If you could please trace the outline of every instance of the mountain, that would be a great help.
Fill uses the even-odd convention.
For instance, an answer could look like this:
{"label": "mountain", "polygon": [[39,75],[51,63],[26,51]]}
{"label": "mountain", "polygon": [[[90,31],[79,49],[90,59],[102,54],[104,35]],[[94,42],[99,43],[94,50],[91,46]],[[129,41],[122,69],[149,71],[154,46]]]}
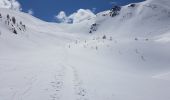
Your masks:
{"label": "mountain", "polygon": [[[80,14],[74,14],[74,18],[79,18],[73,23],[51,23],[43,21],[28,14],[17,10],[12,9],[0,8],[0,100],[79,100],[156,100],[169,100],[170,86],[170,67],[169,69],[170,49],[170,28],[169,24],[170,18],[170,0],[147,0],[143,2],[130,4],[122,7],[114,6],[109,10],[101,12],[96,15],[92,15],[80,17],[78,16],[85,14],[84,10],[78,11],[84,13]],[[61,15],[60,18],[64,18]]]}
{"label": "mountain", "polygon": [[[139,3],[131,4],[121,7],[121,9],[119,12],[119,14],[113,17],[110,17],[110,11],[105,11],[98,14],[97,15],[96,22],[99,26],[98,25],[99,32],[106,33],[108,33],[120,36],[120,34],[124,36],[129,36],[129,34],[130,34],[134,36],[146,36],[149,34],[158,35],[166,32],[169,31],[169,21],[170,17],[169,6],[169,1],[163,0],[147,0],[147,1]],[[104,16],[105,15],[107,16]]]}

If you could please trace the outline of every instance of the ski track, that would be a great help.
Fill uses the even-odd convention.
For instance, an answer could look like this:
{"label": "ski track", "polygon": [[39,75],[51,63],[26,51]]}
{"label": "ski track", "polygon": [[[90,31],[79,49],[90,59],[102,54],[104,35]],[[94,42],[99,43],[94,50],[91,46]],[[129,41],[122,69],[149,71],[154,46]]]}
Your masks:
{"label": "ski track", "polygon": [[62,68],[60,70],[56,71],[56,75],[54,77],[54,81],[51,81],[50,84],[52,88],[52,90],[55,92],[51,95],[50,96],[51,100],[60,100],[62,97],[62,92],[61,91],[63,90],[64,84],[64,80],[63,80],[65,76],[65,68],[63,65]]}
{"label": "ski track", "polygon": [[71,69],[73,74],[73,83],[74,91],[76,96],[76,100],[89,100],[87,97],[87,90],[83,87],[83,83],[79,76],[79,75],[75,67],[74,66],[70,66]]}
{"label": "ski track", "polygon": [[12,97],[13,99],[11,100],[24,100],[24,96],[28,93],[30,92],[33,87],[33,86],[36,82],[37,80],[37,76],[33,76],[32,78],[28,79],[28,82],[24,89],[20,92],[21,91],[18,91],[14,92]]}
{"label": "ski track", "polygon": [[89,100],[87,95],[87,91],[83,86],[83,82],[80,78],[78,73],[75,67],[73,66],[68,65],[64,64],[65,65],[60,65],[61,67],[61,69],[56,71],[56,75],[55,73],[53,80],[54,78],[54,80],[50,82],[50,86],[52,91],[53,91],[51,95],[50,96],[50,100],[65,100],[66,97],[70,95],[71,95],[69,99],[72,100]]}
{"label": "ski track", "polygon": [[[47,100],[89,100],[88,98],[87,91],[83,86],[83,82],[79,75],[79,74],[75,66],[74,66],[67,64],[67,53],[65,54],[64,55],[62,60],[52,56],[50,55],[55,55],[56,51],[52,51],[51,53],[47,55],[48,61],[45,60],[47,59],[40,59],[42,60],[41,62],[43,63],[39,64],[38,62],[34,62],[34,61],[28,57],[27,61],[25,64],[26,66],[28,61],[29,62],[33,62],[32,64],[36,66],[37,64],[37,68],[33,68],[33,70],[29,70],[30,72],[24,74],[23,78],[22,78],[18,81],[27,81],[25,82],[21,82],[22,85],[23,83],[23,88],[17,88],[19,87],[14,88],[10,97],[9,96],[10,100],[30,100],[28,99],[37,100],[35,99]],[[31,66],[27,66],[26,68],[28,67],[28,69],[32,67]],[[16,60],[19,61],[20,61],[20,59]],[[40,57],[37,58],[41,58],[41,55]],[[26,71],[28,70],[26,69],[25,69]]]}

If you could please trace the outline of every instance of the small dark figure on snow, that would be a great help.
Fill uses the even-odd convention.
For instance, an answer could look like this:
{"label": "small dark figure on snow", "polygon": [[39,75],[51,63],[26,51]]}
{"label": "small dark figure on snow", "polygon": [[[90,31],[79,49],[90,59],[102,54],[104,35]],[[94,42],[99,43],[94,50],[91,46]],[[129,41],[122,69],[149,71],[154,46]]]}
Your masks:
{"label": "small dark figure on snow", "polygon": [[17,33],[16,29],[13,29],[13,33],[16,34],[17,34]]}
{"label": "small dark figure on snow", "polygon": [[11,19],[10,18],[10,17],[7,13],[7,20]]}
{"label": "small dark figure on snow", "polygon": [[139,38],[135,38],[136,42],[138,39]]}
{"label": "small dark figure on snow", "polygon": [[101,38],[106,39],[106,35],[105,35]]}
{"label": "small dark figure on snow", "polygon": [[1,20],[2,16],[0,13],[0,18]]}
{"label": "small dark figure on snow", "polygon": [[16,22],[16,21],[15,17],[12,17],[12,21],[14,25]]}

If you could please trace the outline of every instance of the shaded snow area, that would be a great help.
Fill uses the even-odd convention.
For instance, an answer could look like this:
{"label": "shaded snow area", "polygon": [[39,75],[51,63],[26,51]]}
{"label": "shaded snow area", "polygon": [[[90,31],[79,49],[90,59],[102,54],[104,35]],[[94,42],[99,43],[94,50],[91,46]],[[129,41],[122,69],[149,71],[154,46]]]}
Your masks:
{"label": "shaded snow area", "polygon": [[143,2],[135,4],[131,4],[122,7],[115,12],[106,11],[102,12],[91,18],[85,18],[80,22],[71,24],[63,23],[59,24],[55,23],[50,23],[42,21],[30,15],[24,13],[3,8],[0,8],[0,100],[169,100],[170,98],[170,61],[170,15],[169,0],[148,0]]}

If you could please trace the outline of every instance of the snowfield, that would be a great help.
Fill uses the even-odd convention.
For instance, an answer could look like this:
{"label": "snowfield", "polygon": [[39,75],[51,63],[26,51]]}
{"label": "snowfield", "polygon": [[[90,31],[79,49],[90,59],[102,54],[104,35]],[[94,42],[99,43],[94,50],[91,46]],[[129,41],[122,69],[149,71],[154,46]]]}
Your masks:
{"label": "snowfield", "polygon": [[[14,11],[7,9],[0,8],[0,12],[2,19],[0,16],[0,100],[170,100],[170,61],[170,56],[170,15],[169,0],[148,0],[143,2],[135,4],[135,7],[131,7],[130,4],[122,7],[118,15],[114,17],[109,17],[109,11],[105,11],[98,14],[94,17],[83,21],[79,23],[69,24],[65,23],[61,24],[44,22],[30,15],[18,11]],[[96,23],[95,31],[91,34],[89,33],[91,25]],[[16,20],[15,25],[12,19],[10,20],[14,16]],[[9,24],[8,23],[7,15],[10,15]],[[14,28],[18,32],[14,33]]]}

